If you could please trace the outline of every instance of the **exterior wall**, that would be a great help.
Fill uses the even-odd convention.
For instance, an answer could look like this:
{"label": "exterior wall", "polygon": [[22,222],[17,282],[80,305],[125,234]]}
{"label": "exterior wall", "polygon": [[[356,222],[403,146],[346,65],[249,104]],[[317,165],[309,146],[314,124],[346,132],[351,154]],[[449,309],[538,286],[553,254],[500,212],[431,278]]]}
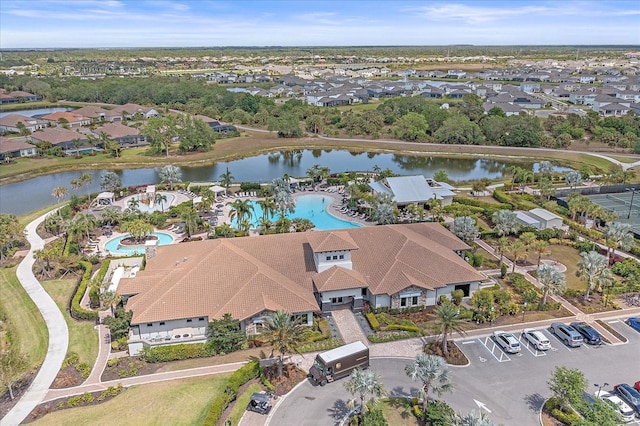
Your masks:
{"label": "exterior wall", "polygon": [[206,341],[206,336],[201,336],[203,337],[199,339],[195,339],[180,341],[176,341],[169,343],[158,343],[154,344],[149,342],[143,341],[130,341],[128,344],[128,351],[130,356],[137,356],[144,347],[149,347],[168,346],[180,344],[187,344],[202,343]]}
{"label": "exterior wall", "polygon": [[330,302],[332,298],[344,297],[342,299],[349,297],[358,298],[362,298],[362,292],[361,288],[357,288],[353,289],[340,290],[323,292],[320,295],[320,300],[323,302]]}
{"label": "exterior wall", "polygon": [[427,302],[427,293],[425,290],[415,286],[410,286],[398,293],[391,295],[391,309],[399,309],[406,308],[401,306],[400,307],[401,299],[404,295],[411,293],[412,294],[419,293],[418,297],[418,301],[417,305],[410,305],[406,306],[406,307],[415,306],[426,306]]}
{"label": "exterior wall", "polygon": [[[338,266],[342,267],[346,269],[353,270],[352,265],[351,254],[349,250],[342,251],[322,252],[314,253],[314,260],[316,267],[316,272],[321,272],[330,268],[334,266]],[[327,257],[331,257],[331,260],[326,260]],[[338,257],[334,261],[333,257]],[[340,256],[343,256],[343,259],[340,259]]]}
{"label": "exterior wall", "polygon": [[546,222],[545,226],[544,227],[545,229],[554,228],[558,228],[562,227],[563,223],[561,218],[557,218],[559,219],[552,219]]}
{"label": "exterior wall", "polygon": [[[240,321],[241,329],[245,334],[250,335],[254,335],[260,333],[263,327],[265,320],[264,318],[272,313],[268,311],[264,311],[258,314],[257,314],[250,318]],[[306,316],[306,321],[303,320],[302,325],[309,326],[313,326],[313,312],[308,312],[304,313],[293,314],[295,315]]]}
{"label": "exterior wall", "polygon": [[372,297],[371,302],[372,305],[377,308],[384,307],[389,307],[391,304],[391,299],[389,295],[384,294],[382,295],[376,295]]}
{"label": "exterior wall", "polygon": [[[192,335],[199,335],[206,336],[208,325],[208,316],[204,316],[200,317],[191,318],[191,322],[188,322],[189,319],[183,319],[158,322],[153,322],[151,326],[148,326],[147,323],[138,324],[131,329],[132,333],[130,336],[130,340],[134,339],[143,340],[163,339],[170,337],[173,339],[174,330],[182,328],[193,328]],[[198,320],[203,317],[202,321]]]}

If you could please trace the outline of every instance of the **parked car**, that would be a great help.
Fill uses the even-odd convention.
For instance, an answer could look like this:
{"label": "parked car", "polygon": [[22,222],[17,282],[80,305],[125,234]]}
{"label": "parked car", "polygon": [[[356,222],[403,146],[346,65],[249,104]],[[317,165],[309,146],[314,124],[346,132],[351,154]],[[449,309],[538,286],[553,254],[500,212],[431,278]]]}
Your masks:
{"label": "parked car", "polygon": [[542,331],[534,329],[523,329],[522,336],[533,345],[536,349],[541,351],[545,351],[551,348],[550,341],[546,337]]}
{"label": "parked car", "polygon": [[632,408],[616,395],[604,390],[595,391],[595,395],[602,400],[611,405],[617,410],[618,410],[622,418],[625,422],[629,422],[634,420],[634,411]]}
{"label": "parked car", "polygon": [[602,344],[601,336],[599,332],[585,322],[574,322],[570,324],[570,325],[583,336],[583,341],[591,345],[598,345]]}
{"label": "parked car", "polygon": [[250,401],[248,407],[247,405],[247,410],[255,412],[261,414],[265,414],[265,415],[269,413],[272,407],[270,403],[270,398],[267,394],[263,393],[252,393]]}
{"label": "parked car", "polygon": [[626,321],[628,325],[637,331],[640,332],[640,317],[631,317]]}
{"label": "parked car", "polygon": [[557,322],[551,323],[550,329],[551,333],[555,334],[559,339],[565,343],[565,345],[573,347],[577,347],[581,346],[583,342],[583,338],[581,334],[576,330],[572,327],[563,323]]}
{"label": "parked car", "polygon": [[504,331],[495,331],[494,334],[494,339],[497,344],[505,351],[509,353],[517,353],[521,351],[521,347],[520,343],[516,337],[512,334]]}
{"label": "parked car", "polygon": [[629,405],[635,412],[638,417],[640,417],[640,392],[639,392],[628,384],[620,384],[613,387],[615,391],[621,399]]}

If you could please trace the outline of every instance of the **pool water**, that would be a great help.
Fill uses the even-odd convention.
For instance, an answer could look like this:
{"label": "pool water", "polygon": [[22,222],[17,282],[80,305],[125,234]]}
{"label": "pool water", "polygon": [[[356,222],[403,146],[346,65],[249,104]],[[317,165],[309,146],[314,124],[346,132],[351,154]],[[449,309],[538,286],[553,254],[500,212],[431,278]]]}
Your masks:
{"label": "pool water", "polygon": [[[120,241],[131,236],[128,234],[109,240],[105,245],[105,250],[111,253],[123,254],[125,255],[144,254],[145,250],[143,246],[128,247],[120,246]],[[158,238],[158,244],[159,246],[172,244],[174,240],[172,236],[168,234],[160,232],[155,232],[151,234]]]}
{"label": "pool water", "polygon": [[[343,220],[333,216],[326,211],[333,199],[330,196],[315,195],[304,195],[296,198],[296,204],[295,211],[286,215],[289,219],[298,218],[305,218],[313,222],[316,230],[330,230],[362,227],[359,224]],[[254,214],[251,220],[252,227],[258,227],[263,214],[262,209],[255,201],[250,202],[254,208]],[[268,217],[273,223],[279,218],[279,212],[275,216]],[[234,219],[230,225],[237,227],[237,221]]]}

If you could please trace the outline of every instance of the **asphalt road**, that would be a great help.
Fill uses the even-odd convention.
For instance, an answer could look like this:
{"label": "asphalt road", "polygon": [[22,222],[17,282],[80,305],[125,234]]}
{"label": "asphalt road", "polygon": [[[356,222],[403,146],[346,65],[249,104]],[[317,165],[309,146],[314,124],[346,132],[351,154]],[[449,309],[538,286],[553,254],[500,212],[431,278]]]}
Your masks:
{"label": "asphalt road", "polygon": [[[528,346],[522,338],[522,352],[517,355],[506,355],[487,337],[459,340],[458,344],[472,363],[466,367],[452,367],[455,392],[441,396],[458,412],[485,409],[496,424],[526,426],[539,425],[539,411],[543,401],[551,395],[546,383],[556,366],[577,368],[584,372],[589,382],[589,393],[598,390],[594,384],[610,383],[604,389],[611,390],[613,385],[624,382],[632,384],[640,379],[640,334],[622,322],[614,320],[610,325],[629,339],[628,344],[612,346],[568,348],[547,331],[544,331],[552,343],[552,350],[545,352],[538,352]],[[345,402],[352,397],[345,389],[343,384],[347,378],[323,387],[315,386],[306,381],[279,403],[268,419],[268,425],[336,425],[347,411]],[[411,359],[381,358],[371,360],[371,368],[382,375],[384,384],[391,395],[416,395],[417,383],[411,381],[404,373],[404,367]]]}

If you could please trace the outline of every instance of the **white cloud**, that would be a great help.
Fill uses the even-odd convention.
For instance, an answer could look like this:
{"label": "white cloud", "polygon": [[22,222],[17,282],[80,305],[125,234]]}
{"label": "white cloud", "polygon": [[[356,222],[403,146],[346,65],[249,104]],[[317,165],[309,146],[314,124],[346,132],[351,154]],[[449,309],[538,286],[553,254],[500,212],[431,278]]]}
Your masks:
{"label": "white cloud", "polygon": [[507,2],[501,7],[495,8],[471,6],[460,4],[451,4],[440,6],[428,6],[417,8],[405,9],[408,11],[416,11],[422,16],[432,20],[448,21],[451,20],[461,20],[470,23],[478,23],[494,21],[510,17],[544,13],[549,12],[550,8],[539,6],[530,6],[514,8],[509,8]]}

